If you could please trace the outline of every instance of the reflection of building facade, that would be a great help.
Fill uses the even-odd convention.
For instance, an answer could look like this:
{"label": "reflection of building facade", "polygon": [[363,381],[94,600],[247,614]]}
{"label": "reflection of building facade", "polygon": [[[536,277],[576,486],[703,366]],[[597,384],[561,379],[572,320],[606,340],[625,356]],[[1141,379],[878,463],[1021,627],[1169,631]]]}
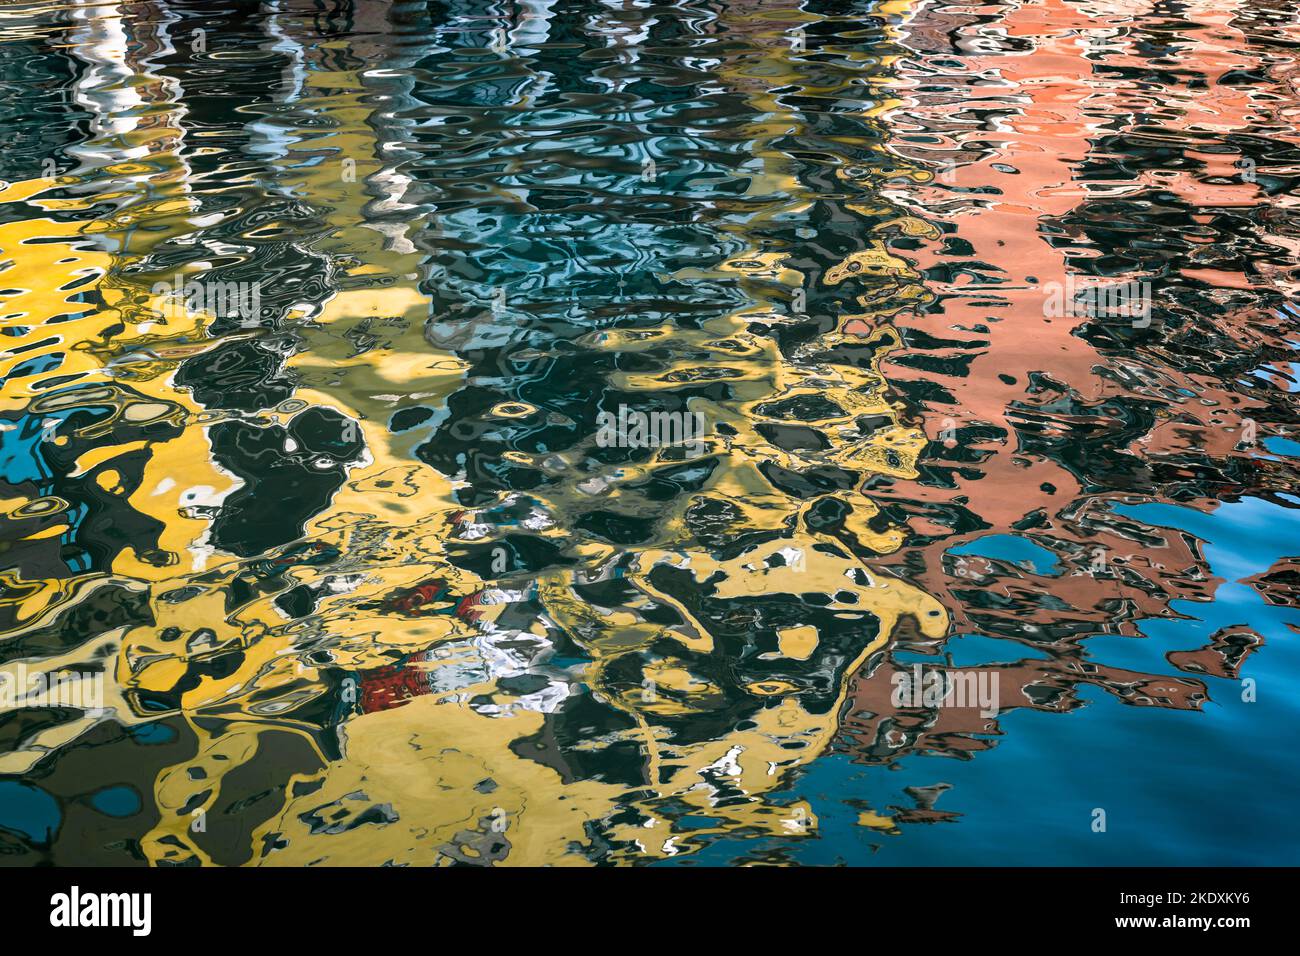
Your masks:
{"label": "reflection of building facade", "polygon": [[[1003,34],[973,37],[973,13],[912,6],[875,3],[850,43],[833,16],[774,21],[747,2],[668,18],[634,5],[538,2],[508,21],[472,3],[341,2],[328,11],[290,0],[227,23],[198,49],[193,14],[161,2],[74,10],[66,82],[89,131],[56,147],[69,164],[58,189],[16,176],[0,198],[27,204],[26,220],[0,226],[0,247],[25,247],[12,330],[2,417],[16,470],[1,476],[9,548],[0,656],[106,670],[112,721],[70,712],[0,714],[0,770],[51,796],[64,834],[96,828],[83,788],[117,785],[126,766],[141,808],[110,825],[92,863],[597,863],[666,860],[738,833],[759,843],[814,833],[814,814],[788,790],[818,756],[844,751],[869,764],[985,750],[1003,730],[972,708],[897,707],[889,697],[901,650],[936,654],[952,632],[1030,644],[1047,657],[963,670],[999,674],[999,709],[1072,710],[1086,684],[1136,705],[1196,710],[1213,678],[1236,677],[1260,635],[1232,627],[1166,658],[1180,675],[1140,674],[1090,659],[1086,638],[1172,617],[1171,601],[1207,602],[1215,587],[1195,539],[1125,518],[1109,506],[1126,492],[1198,503],[1283,483],[1290,469],[1238,449],[1237,421],[1248,410],[1270,434],[1286,425],[1274,365],[1247,399],[1146,339],[1118,355],[1113,330],[1045,320],[1040,287],[1088,266],[1077,246],[1102,243],[1102,199],[1079,192],[1077,168],[1103,159],[1104,110],[1076,96],[1107,56],[1132,67],[1131,51],[1104,49],[1090,61],[1038,32],[1040,16],[1081,31],[1089,15],[1065,3],[995,12]],[[601,445],[597,416],[621,408],[704,416],[703,452]],[[178,274],[261,285],[256,322],[220,306],[170,315],[150,289]],[[1055,568],[951,549],[998,535],[1034,542]],[[905,61],[908,35],[969,70],[937,91],[931,62]],[[70,863],[76,841],[4,836],[26,856]],[[1257,327],[1241,308],[1216,316],[1215,331],[1246,352]],[[1276,604],[1293,604],[1294,572],[1282,564],[1254,584]],[[916,811],[869,826],[942,818],[922,793]],[[954,160],[953,175],[927,185],[928,155]],[[1183,180],[1170,187],[1190,214],[1206,198]],[[713,56],[707,38],[723,36],[736,55]],[[1218,91],[1214,100],[1240,112],[1250,102]]]}

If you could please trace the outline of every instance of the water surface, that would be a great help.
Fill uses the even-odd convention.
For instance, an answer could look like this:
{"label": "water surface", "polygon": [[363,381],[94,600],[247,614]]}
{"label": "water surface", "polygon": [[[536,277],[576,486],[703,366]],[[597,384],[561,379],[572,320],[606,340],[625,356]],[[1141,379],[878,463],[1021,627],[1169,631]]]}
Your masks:
{"label": "water surface", "polygon": [[[15,2],[0,8],[0,376],[0,667],[9,680],[55,673],[103,693],[54,703],[16,696],[0,705],[0,848],[11,865],[1281,864],[1294,862],[1300,547],[1296,178],[1300,28],[1282,0],[1029,2],[384,2],[152,3]],[[994,708],[899,700],[894,691],[916,667],[996,689]],[[608,442],[601,425],[621,413],[703,425],[695,443]]]}

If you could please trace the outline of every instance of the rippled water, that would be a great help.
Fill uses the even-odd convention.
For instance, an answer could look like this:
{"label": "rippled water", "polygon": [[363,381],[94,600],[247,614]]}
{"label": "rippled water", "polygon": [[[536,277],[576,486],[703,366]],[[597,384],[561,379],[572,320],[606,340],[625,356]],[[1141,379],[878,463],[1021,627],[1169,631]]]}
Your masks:
{"label": "rippled water", "polygon": [[[0,8],[0,374],[0,691],[0,851],[16,864],[1250,863],[1294,863],[1300,560],[1300,308],[1297,304],[1300,28],[1282,0],[1027,2],[382,2],[154,3],[12,3]],[[983,696],[900,698],[909,678],[939,673]]]}

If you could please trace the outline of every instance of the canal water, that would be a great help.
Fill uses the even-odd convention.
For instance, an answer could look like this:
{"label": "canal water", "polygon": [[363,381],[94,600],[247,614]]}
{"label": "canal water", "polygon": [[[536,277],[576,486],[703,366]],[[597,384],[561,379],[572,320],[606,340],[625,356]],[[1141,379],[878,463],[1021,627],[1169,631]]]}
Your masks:
{"label": "canal water", "polygon": [[7,864],[226,865],[1293,864],[1300,655],[1300,215],[1300,25],[1283,0],[1010,0],[1006,2],[713,0],[668,5],[642,0],[143,2],[15,2],[0,14],[0,860]]}

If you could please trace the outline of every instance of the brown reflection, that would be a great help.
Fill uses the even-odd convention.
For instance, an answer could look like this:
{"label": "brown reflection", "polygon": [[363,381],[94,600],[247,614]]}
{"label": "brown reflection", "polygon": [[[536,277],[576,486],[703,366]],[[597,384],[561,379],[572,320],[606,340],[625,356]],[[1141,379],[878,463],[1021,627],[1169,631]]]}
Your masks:
{"label": "brown reflection", "polygon": [[[1291,173],[1245,134],[1260,128],[1295,142],[1279,104],[1294,101],[1287,71],[1249,43],[1262,24],[1248,4],[1187,4],[1178,14],[1147,4],[1079,5],[1051,0],[1039,5],[925,5],[906,22],[902,43],[914,50],[896,69],[904,106],[890,114],[893,150],[937,174],[931,182],[893,193],[942,235],[894,246],[924,277],[937,302],[897,313],[904,344],[881,367],[931,441],[917,476],[868,483],[888,517],[906,522],[907,544],[880,563],[939,598],[953,615],[953,630],[1037,646],[1049,659],[971,668],[926,664],[948,674],[999,675],[999,709],[1071,710],[1081,705],[1079,686],[1097,685],[1126,704],[1195,710],[1209,697],[1203,680],[1115,669],[1089,657],[1086,638],[1105,632],[1139,638],[1141,620],[1176,617],[1171,601],[1208,602],[1218,587],[1193,536],[1124,519],[1112,509],[1118,502],[1160,500],[1213,510],[1221,497],[1296,487],[1294,465],[1259,457],[1257,439],[1292,430],[1291,317],[1260,303],[1294,290],[1292,217],[1271,210],[1267,177]],[[911,667],[895,661],[892,651],[854,677],[838,743],[867,763],[889,763],[910,752],[967,755],[995,745],[1000,723],[970,707],[897,708],[890,681]],[[1150,284],[1153,322],[1090,312],[1063,315],[1048,305],[1053,291],[1133,281]],[[1261,637],[1243,625],[1222,630],[1203,648],[1171,651],[1166,660],[1184,674],[1234,678]],[[1050,570],[1013,560],[949,552],[1008,534],[1043,548],[1055,564]],[[1287,562],[1249,581],[1274,604],[1294,606],[1295,569]],[[894,646],[938,656],[944,642],[912,639]],[[1192,22],[1186,43],[1168,44],[1169,30]],[[1233,81],[1242,70],[1269,76],[1266,85]],[[1242,239],[1243,214],[1260,227],[1254,239]]]}
{"label": "brown reflection", "polygon": [[1062,714],[1084,705],[1077,692],[1081,684],[1098,687],[1128,704],[1197,711],[1208,696],[1205,683],[1195,678],[1158,676],[1102,666],[1089,662],[1081,655],[1043,661],[1023,661],[1017,664],[956,668],[928,663],[922,666],[889,661],[868,675],[858,674],[850,683],[850,695],[837,746],[851,751],[859,762],[887,765],[913,753],[963,757],[992,748],[1003,731],[998,717],[988,713],[991,709],[954,697],[937,706],[897,707],[894,694],[900,680],[912,675],[916,666],[926,675],[942,675],[944,680],[970,680],[982,687],[997,687],[995,706],[999,714],[1023,708]]}

